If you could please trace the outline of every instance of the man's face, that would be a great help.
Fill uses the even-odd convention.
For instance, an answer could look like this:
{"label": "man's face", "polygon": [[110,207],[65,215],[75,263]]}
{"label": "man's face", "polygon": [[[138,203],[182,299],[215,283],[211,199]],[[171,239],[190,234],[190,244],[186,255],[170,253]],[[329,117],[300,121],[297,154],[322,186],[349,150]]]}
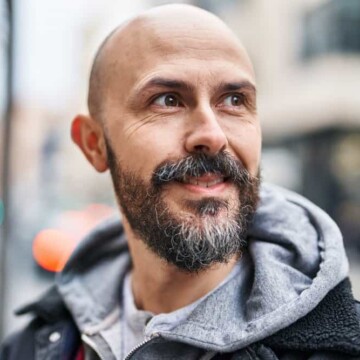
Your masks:
{"label": "man's face", "polygon": [[[197,31],[191,37],[180,25],[167,28],[166,34],[162,33],[162,27],[152,23],[148,30],[137,33],[136,40],[130,38],[113,47],[113,55],[109,62],[111,73],[104,95],[103,113],[109,162],[120,206],[133,231],[148,244],[150,248],[169,261],[186,270],[198,270],[216,261],[226,261],[238,251],[246,230],[246,220],[256,206],[258,186],[257,178],[260,158],[261,134],[256,112],[256,99],[253,72],[245,53],[234,40],[213,32]],[[192,243],[190,252],[183,249],[184,245],[178,237],[181,232],[187,236],[186,243]],[[197,252],[196,259],[185,259]],[[207,259],[199,259],[202,251]],[[219,232],[228,238],[219,238]]]}

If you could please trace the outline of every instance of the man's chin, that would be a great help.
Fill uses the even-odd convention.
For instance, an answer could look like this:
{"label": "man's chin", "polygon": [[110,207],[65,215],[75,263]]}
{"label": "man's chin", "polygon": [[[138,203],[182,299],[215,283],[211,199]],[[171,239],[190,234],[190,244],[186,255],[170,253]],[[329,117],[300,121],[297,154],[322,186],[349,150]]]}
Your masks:
{"label": "man's chin", "polygon": [[159,218],[158,226],[151,235],[144,240],[151,250],[167,262],[174,265],[181,270],[190,273],[197,272],[208,269],[215,264],[226,263],[236,255],[240,253],[245,244],[243,224],[239,220],[238,214],[232,214],[229,216],[227,208],[213,202],[209,202],[204,204],[196,204],[194,211],[183,211],[179,212],[171,211],[168,207]]}
{"label": "man's chin", "polygon": [[167,201],[163,198],[165,204],[166,204],[169,211],[176,216],[184,217],[182,218],[187,219],[191,219],[194,221],[198,220],[200,222],[207,218],[212,219],[217,218],[220,222],[223,217],[225,221],[230,215],[230,209],[238,208],[240,206],[237,204],[229,204],[229,200],[216,197],[203,197],[199,199],[187,198],[183,199],[179,202],[171,201]]}

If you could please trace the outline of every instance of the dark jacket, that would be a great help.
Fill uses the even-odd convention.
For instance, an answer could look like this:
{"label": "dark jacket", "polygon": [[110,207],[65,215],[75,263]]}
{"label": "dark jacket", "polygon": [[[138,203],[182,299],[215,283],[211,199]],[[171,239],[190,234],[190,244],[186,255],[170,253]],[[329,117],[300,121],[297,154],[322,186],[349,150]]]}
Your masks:
{"label": "dark jacket", "polygon": [[[214,354],[213,360],[218,359],[242,359],[246,360],[267,359],[271,360],[280,359],[287,360],[308,359],[314,360],[327,359],[360,359],[360,303],[355,301],[351,293],[350,281],[346,279],[331,291],[314,310],[290,326],[265,339],[233,353]],[[72,360],[80,345],[80,338],[77,330],[55,287],[54,286],[40,301],[22,309],[17,313],[22,314],[30,312],[36,316],[25,329],[9,338],[4,344],[0,354],[0,360],[53,360],[57,359],[66,360]],[[146,359],[146,349],[141,348],[132,355],[131,359]],[[168,344],[161,338],[152,340],[152,346],[157,346],[165,349]],[[187,359],[180,354],[179,358]],[[201,351],[199,351],[199,359],[201,356]],[[145,346],[151,346],[151,342]],[[171,343],[172,347],[177,345]]]}

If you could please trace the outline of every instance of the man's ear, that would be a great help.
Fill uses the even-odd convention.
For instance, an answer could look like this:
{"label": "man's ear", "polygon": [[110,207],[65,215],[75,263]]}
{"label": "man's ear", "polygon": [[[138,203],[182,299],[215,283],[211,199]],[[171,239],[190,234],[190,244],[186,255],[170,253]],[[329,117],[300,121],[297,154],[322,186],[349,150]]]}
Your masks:
{"label": "man's ear", "polygon": [[105,172],[108,168],[105,141],[103,131],[100,124],[89,116],[83,115],[77,115],[72,122],[71,131],[71,136],[73,141],[77,144],[84,154],[87,159],[98,172]]}

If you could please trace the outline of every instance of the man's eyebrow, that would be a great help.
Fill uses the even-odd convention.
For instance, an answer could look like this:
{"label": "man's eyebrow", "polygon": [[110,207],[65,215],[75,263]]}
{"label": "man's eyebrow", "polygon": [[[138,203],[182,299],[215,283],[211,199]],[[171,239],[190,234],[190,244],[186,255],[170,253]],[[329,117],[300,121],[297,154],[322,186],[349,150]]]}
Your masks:
{"label": "man's eyebrow", "polygon": [[182,80],[172,79],[159,77],[155,77],[146,82],[144,85],[139,88],[137,92],[142,92],[150,88],[155,87],[170,88],[168,89],[180,90],[193,91],[194,87],[190,84]]}
{"label": "man's eyebrow", "polygon": [[242,81],[236,82],[225,82],[221,83],[218,87],[219,92],[224,92],[243,91],[248,91],[253,93],[256,94],[256,86],[249,81],[245,80]]}

